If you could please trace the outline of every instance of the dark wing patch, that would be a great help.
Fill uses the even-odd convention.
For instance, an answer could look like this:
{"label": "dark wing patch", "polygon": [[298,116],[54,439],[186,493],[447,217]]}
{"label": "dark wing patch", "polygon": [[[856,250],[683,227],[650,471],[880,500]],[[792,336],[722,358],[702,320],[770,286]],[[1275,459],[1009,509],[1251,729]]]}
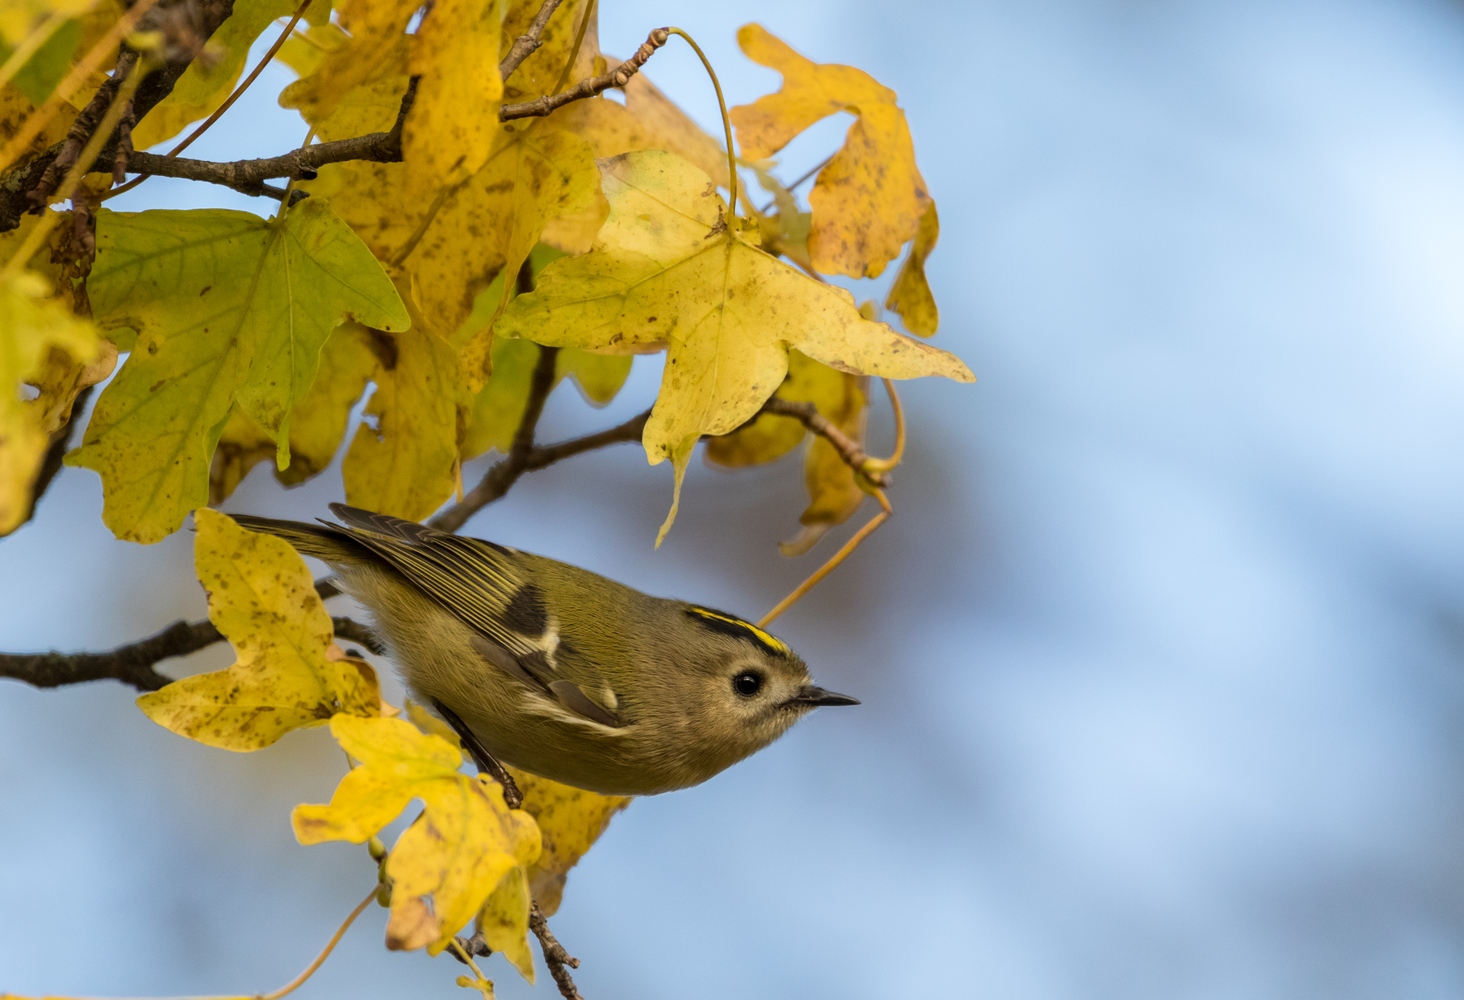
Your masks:
{"label": "dark wing patch", "polygon": [[697,606],[689,606],[686,611],[687,616],[701,626],[711,631],[749,642],[770,655],[784,657],[791,656],[791,650],[785,643],[753,624],[732,615]]}
{"label": "dark wing patch", "polygon": [[532,584],[525,584],[515,593],[502,612],[503,619],[509,627],[522,634],[529,636],[543,636],[549,628],[549,617],[540,589]]}

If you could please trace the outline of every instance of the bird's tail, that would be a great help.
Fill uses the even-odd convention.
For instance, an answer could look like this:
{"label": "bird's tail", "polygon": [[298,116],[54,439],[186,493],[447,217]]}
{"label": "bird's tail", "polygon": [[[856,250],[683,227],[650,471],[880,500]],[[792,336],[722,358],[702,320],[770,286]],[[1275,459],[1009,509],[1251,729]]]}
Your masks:
{"label": "bird's tail", "polygon": [[318,558],[332,565],[356,565],[375,561],[367,549],[351,537],[347,531],[330,524],[313,524],[241,514],[231,514],[232,518],[244,528],[276,536],[284,539],[301,554]]}

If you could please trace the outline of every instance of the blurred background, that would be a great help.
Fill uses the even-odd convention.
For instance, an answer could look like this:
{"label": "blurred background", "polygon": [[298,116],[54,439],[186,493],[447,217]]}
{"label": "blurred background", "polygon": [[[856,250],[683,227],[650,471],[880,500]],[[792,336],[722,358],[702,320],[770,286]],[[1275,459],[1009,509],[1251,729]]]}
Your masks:
{"label": "blurred background", "polygon": [[[855,64],[899,92],[944,229],[929,270],[944,322],[935,343],[962,354],[982,380],[972,388],[930,381],[906,385],[913,444],[892,496],[898,517],[778,626],[828,686],[862,696],[863,708],[818,713],[770,749],[697,789],[635,802],[572,875],[554,930],[584,964],[576,977],[586,997],[1427,998],[1464,997],[1464,143],[1464,5],[1426,0],[1016,0],[685,3],[605,0],[602,48],[626,55],[658,24],[680,23],[707,47],[735,104],[777,88],[777,77],[739,55],[734,29],[756,19],[814,60]],[[296,845],[287,824],[294,803],[325,800],[342,772],[339,753],[319,729],[246,757],[187,743],[148,722],[116,683],[43,691],[0,680],[0,989],[25,994],[248,994],[284,983],[308,962],[373,878],[360,847]],[[677,526],[660,552],[650,546],[670,496],[670,472],[626,445],[530,476],[468,532],[580,563],[640,587],[758,616],[832,549],[790,563],[775,554],[804,504],[798,460],[732,476],[694,464]],[[98,478],[71,468],[50,489],[34,522],[0,544],[0,649],[106,649],[204,611],[187,531],[149,548],[114,541],[101,524]],[[383,950],[384,912],[372,909],[300,997],[455,997],[456,963]],[[275,68],[194,150],[215,159],[273,154],[301,141],[299,118],[272,105],[289,72]],[[567,388],[554,396],[543,428],[550,439],[605,426],[642,408],[656,391],[656,360],[643,359],[611,410],[594,414]],[[259,466],[225,509],[311,518],[340,495],[336,471],[288,494]],[[711,88],[687,49],[673,41],[648,74],[705,124],[716,122]],[[267,206],[212,187],[153,179],[117,207]],[[839,143],[843,120],[789,150],[782,175],[792,178]],[[487,967],[504,997],[555,995],[546,975],[532,992],[496,957]],[[217,669],[230,659],[217,648],[165,671]],[[876,451],[889,442],[887,405],[875,406]]]}

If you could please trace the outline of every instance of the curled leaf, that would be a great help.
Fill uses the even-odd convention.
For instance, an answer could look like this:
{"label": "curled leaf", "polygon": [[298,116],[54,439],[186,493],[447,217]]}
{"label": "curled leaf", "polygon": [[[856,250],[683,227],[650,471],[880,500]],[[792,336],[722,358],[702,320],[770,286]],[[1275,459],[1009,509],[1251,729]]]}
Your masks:
{"label": "curled leaf", "polygon": [[784,75],[780,91],[730,111],[743,156],[753,161],[768,158],[815,122],[843,110],[857,115],[841,148],[820,171],[810,198],[813,216],[807,245],[814,268],[823,273],[863,277],[877,277],[916,233],[922,215],[931,201],[916,164],[908,123],[894,93],[860,70],[843,65],[814,63],[755,23],[739,29],[738,41],[747,57]]}

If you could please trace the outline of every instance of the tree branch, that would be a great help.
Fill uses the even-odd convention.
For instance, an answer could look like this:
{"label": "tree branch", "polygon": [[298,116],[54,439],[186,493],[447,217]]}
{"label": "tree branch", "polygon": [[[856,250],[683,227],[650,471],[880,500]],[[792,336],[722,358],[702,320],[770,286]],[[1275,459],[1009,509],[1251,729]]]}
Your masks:
{"label": "tree branch", "polygon": [[541,37],[551,16],[560,5],[563,0],[545,0],[527,30],[515,40],[500,64],[500,77],[506,80],[542,43]]}
{"label": "tree branch", "polygon": [[825,438],[833,446],[845,463],[866,477],[874,485],[881,488],[888,487],[888,471],[866,469],[870,457],[865,449],[819,412],[812,402],[794,402],[773,395],[764,403],[760,412],[790,417],[799,420],[811,432]]}
{"label": "tree branch", "polygon": [[633,76],[640,71],[653,53],[665,44],[670,34],[668,28],[657,28],[652,31],[633,56],[606,73],[582,80],[572,87],[557,94],[542,96],[532,101],[501,106],[499,113],[499,121],[546,116],[561,107],[576,101],[597,95],[608,89],[625,87]]}
{"label": "tree branch", "polygon": [[545,917],[536,901],[532,901],[530,907],[529,926],[539,941],[545,962],[564,1000],[583,1000],[567,969],[580,967],[579,960],[571,956],[550,931]]}
{"label": "tree branch", "polygon": [[523,474],[541,469],[573,456],[613,444],[639,440],[650,415],[649,409],[620,424],[603,431],[551,445],[532,447],[525,452],[510,454],[491,467],[480,482],[458,503],[429,520],[429,525],[440,530],[456,532],[479,510],[503,497]]}
{"label": "tree branch", "polygon": [[[38,154],[13,166],[0,175],[0,233],[17,228],[22,215],[34,208],[29,195],[68,143],[63,141]],[[173,91],[173,87],[191,62],[191,58],[183,58],[152,73],[142,82],[133,98],[133,112],[139,120]],[[185,26],[198,44],[190,51],[198,51],[232,12],[234,0],[198,0],[188,6],[192,22]],[[97,158],[104,171],[110,170],[116,156],[115,136],[103,146]],[[144,17],[142,27],[149,27],[160,13],[156,9]],[[121,73],[114,76],[120,83]]]}
{"label": "tree branch", "polygon": [[[112,678],[142,691],[158,690],[173,680],[154,669],[156,664],[167,659],[189,655],[223,640],[222,636],[209,620],[194,622],[178,621],[151,637],[102,653],[74,653],[0,654],[0,676],[23,681],[36,687],[50,688]],[[364,626],[348,618],[332,618],[337,638],[359,643],[378,655],[383,652],[382,646]]]}

